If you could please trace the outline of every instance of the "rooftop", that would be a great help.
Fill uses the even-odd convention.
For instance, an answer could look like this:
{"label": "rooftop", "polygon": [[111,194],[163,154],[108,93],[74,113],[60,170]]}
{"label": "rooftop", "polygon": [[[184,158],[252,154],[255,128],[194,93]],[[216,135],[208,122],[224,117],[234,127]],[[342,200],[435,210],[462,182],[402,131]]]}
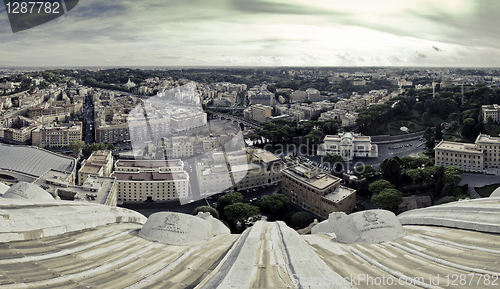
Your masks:
{"label": "rooftop", "polygon": [[500,137],[492,137],[489,135],[483,134],[479,134],[475,142],[476,144],[482,142],[480,143],[485,143],[500,144]]}
{"label": "rooftop", "polygon": [[[3,214],[13,220],[29,220],[25,223],[13,222],[10,230],[23,232],[27,230],[47,232],[47,235],[20,234],[18,241],[9,241],[0,248],[2,273],[0,282],[3,286],[39,288],[73,288],[78,284],[96,288],[200,288],[233,288],[236,283],[238,288],[295,288],[297,284],[311,284],[311,279],[324,281],[349,280],[353,277],[356,285],[320,286],[326,288],[384,288],[388,286],[373,286],[374,282],[391,279],[396,288],[441,288],[436,284],[429,286],[431,276],[440,285],[447,285],[447,274],[463,274],[474,273],[472,283],[483,282],[484,276],[500,272],[499,255],[500,234],[480,231],[480,227],[468,230],[460,229],[448,223],[449,227],[422,225],[402,225],[407,234],[395,239],[374,244],[336,242],[334,233],[301,235],[281,222],[258,222],[240,235],[221,235],[207,242],[195,245],[169,245],[141,238],[138,233],[145,221],[132,211],[120,208],[61,201],[36,205],[15,200],[7,200],[1,207]],[[473,224],[480,224],[484,219],[476,219],[476,210],[469,211],[465,209],[461,214],[469,218]],[[367,215],[366,226],[372,229],[384,225],[379,218],[371,219]],[[490,202],[489,210],[500,207],[500,201],[489,199],[469,202]],[[54,234],[52,229],[62,225],[68,227],[68,233]],[[359,280],[360,276],[371,277],[373,281]],[[433,218],[424,209],[411,211],[424,213]],[[449,288],[463,288],[450,282]],[[34,213],[27,216],[24,212],[27,208]],[[33,240],[21,239],[31,235]],[[442,208],[447,213],[445,205],[434,208]],[[28,227],[23,230],[14,225]],[[85,228],[78,228],[78,224],[84,224]],[[36,226],[48,226],[47,230]],[[464,201],[464,209],[469,205]],[[1,238],[8,233],[0,233]],[[52,218],[44,219],[48,214]],[[486,288],[481,284],[477,288]]]}
{"label": "rooftop", "polygon": [[435,150],[445,150],[459,152],[463,152],[477,154],[483,154],[483,150],[477,149],[475,145],[475,144],[460,143],[444,141],[441,141],[437,146],[436,144]]}
{"label": "rooftop", "polygon": [[116,167],[128,167],[132,168],[136,167],[145,168],[152,168],[173,167],[179,167],[183,166],[183,164],[181,160],[177,159],[172,159],[174,160],[119,160],[115,163]]}
{"label": "rooftop", "polygon": [[189,178],[188,174],[184,172],[176,173],[171,173],[149,172],[138,172],[140,173],[115,171],[111,175],[111,177],[116,177],[117,180],[122,181],[163,181],[182,180],[186,180]]}
{"label": "rooftop", "polygon": [[74,170],[76,162],[74,158],[64,156],[45,150],[36,147],[7,145],[0,144],[0,170],[10,170],[19,172],[33,176],[38,177],[44,174],[49,168],[70,172]]}
{"label": "rooftop", "polygon": [[338,186],[333,193],[328,194],[322,197],[324,197],[324,198],[334,202],[337,203],[350,196],[357,191],[353,190],[355,189],[351,189],[343,186]]}
{"label": "rooftop", "polygon": [[284,169],[283,172],[294,177],[298,179],[304,183],[312,186],[319,190],[323,190],[328,187],[340,183],[341,179],[322,171],[317,168],[313,167],[309,167],[302,164],[298,164],[294,166]]}
{"label": "rooftop", "polygon": [[93,176],[89,176],[83,184],[82,186],[77,186],[71,185],[66,181],[69,177],[69,173],[62,171],[52,170],[48,170],[44,175],[39,178],[33,183],[53,194],[58,194],[61,199],[70,200],[81,200],[101,204],[105,204],[107,200],[112,187],[116,179],[112,177]]}

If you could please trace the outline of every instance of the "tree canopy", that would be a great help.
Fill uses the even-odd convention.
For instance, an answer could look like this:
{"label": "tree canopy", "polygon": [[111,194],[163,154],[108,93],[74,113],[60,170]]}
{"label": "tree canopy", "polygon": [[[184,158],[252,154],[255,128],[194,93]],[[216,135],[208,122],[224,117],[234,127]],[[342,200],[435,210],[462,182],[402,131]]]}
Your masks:
{"label": "tree canopy", "polygon": [[403,194],[399,191],[395,189],[385,189],[378,194],[377,194],[372,197],[372,202],[377,208],[389,210],[393,209],[403,202]]}
{"label": "tree canopy", "polygon": [[258,207],[244,203],[235,203],[224,208],[224,212],[229,221],[230,220],[237,222],[242,222],[251,217],[260,214],[260,211]]}
{"label": "tree canopy", "polygon": [[260,207],[268,209],[273,213],[282,208],[284,206],[289,202],[289,200],[286,196],[279,194],[275,194],[273,195],[269,195],[263,196],[260,200]]}
{"label": "tree canopy", "polygon": [[395,185],[386,180],[377,180],[369,185],[369,191],[370,191],[375,194],[377,194],[381,192],[386,189],[391,189],[395,188]]}
{"label": "tree canopy", "polygon": [[193,215],[197,215],[200,212],[206,212],[210,213],[213,217],[218,219],[219,218],[219,214],[216,209],[209,206],[202,206],[198,207],[194,210]]}

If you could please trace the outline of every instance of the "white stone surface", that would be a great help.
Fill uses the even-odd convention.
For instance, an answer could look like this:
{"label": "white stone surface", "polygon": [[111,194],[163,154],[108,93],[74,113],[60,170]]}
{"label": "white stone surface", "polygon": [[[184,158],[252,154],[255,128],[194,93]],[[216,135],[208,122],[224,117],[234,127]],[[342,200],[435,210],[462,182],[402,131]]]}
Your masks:
{"label": "white stone surface", "polygon": [[194,216],[180,213],[168,212],[160,212],[152,214],[139,232],[139,236],[149,240],[171,245],[193,245],[202,243],[211,240],[213,235],[213,227],[209,222],[201,218]]}
{"label": "white stone surface", "polygon": [[212,233],[213,237],[215,237],[221,235],[227,235],[231,233],[230,229],[226,226],[219,220],[213,217],[210,213],[206,212],[199,212],[196,216],[208,222],[212,225],[213,229]]}
{"label": "white stone surface", "polygon": [[311,234],[318,234],[322,233],[325,234],[334,233],[333,226],[328,220],[325,220],[314,226],[311,230]]}
{"label": "white stone surface", "polygon": [[395,214],[389,211],[383,210],[368,210],[347,215],[344,213],[331,213],[328,221],[332,223],[336,236],[335,240],[344,243],[379,243],[395,239],[405,235],[405,231]]}
{"label": "white stone surface", "polygon": [[70,232],[78,231],[107,225],[115,223],[135,223],[144,224],[146,221],[146,217],[134,211],[122,208],[96,204],[68,201],[58,201],[54,200],[44,202],[20,199],[0,198],[0,242],[5,242],[23,240],[29,240],[58,235]]}
{"label": "white stone surface", "polygon": [[0,198],[10,187],[5,184],[1,182],[0,183]]}
{"label": "white stone surface", "polygon": [[500,187],[499,187],[495,189],[490,196],[491,197],[500,197]]}
{"label": "white stone surface", "polygon": [[430,225],[457,228],[492,233],[500,233],[500,198],[495,197],[477,199],[460,201],[445,204],[421,209],[408,211],[397,216],[403,225]]}
{"label": "white stone surface", "polygon": [[15,184],[8,189],[2,196],[4,198],[19,199],[23,199],[35,201],[55,201],[51,194],[44,190],[38,186],[31,183],[24,182],[20,182]]}

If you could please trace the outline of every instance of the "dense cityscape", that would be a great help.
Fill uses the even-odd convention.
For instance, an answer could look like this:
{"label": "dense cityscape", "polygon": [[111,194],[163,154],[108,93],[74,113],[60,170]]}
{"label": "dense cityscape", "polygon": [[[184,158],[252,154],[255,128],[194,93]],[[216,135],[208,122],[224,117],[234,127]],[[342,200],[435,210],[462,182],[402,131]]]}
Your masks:
{"label": "dense cityscape", "polygon": [[56,199],[92,202],[135,209],[147,215],[160,211],[175,211],[187,213],[206,211],[217,215],[237,234],[264,215],[273,220],[283,220],[293,228],[304,229],[315,219],[324,220],[333,212],[349,213],[375,208],[391,210],[396,213],[469,198],[488,197],[500,184],[499,93],[500,69],[426,68],[281,68],[147,69],[2,69],[0,76],[0,99],[1,181],[9,186],[19,182],[31,182],[47,190]]}

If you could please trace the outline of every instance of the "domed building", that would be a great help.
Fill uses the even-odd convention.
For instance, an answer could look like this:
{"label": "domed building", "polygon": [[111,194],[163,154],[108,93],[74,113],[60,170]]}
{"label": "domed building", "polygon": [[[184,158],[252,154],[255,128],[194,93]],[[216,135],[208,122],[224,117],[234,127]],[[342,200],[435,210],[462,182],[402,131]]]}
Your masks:
{"label": "domed building", "polygon": [[9,198],[0,197],[0,288],[262,288],[391,288],[487,288],[498,283],[500,271],[500,198],[494,197],[462,201],[406,212],[396,217],[393,213],[381,210],[367,210],[347,215],[343,213],[332,213],[327,220],[316,225],[310,235],[301,235],[282,222],[259,221],[241,234],[230,234],[221,227],[221,222],[208,215],[195,216],[169,212],[153,214],[149,219],[131,210],[82,202]]}

